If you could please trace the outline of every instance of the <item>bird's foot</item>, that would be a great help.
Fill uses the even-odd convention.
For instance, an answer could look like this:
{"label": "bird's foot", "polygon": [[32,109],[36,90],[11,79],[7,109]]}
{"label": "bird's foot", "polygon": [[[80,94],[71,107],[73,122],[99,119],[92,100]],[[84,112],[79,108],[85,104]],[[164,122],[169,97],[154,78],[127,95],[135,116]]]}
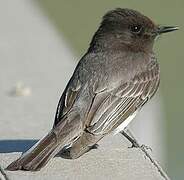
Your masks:
{"label": "bird's foot", "polygon": [[132,139],[132,141],[130,141],[132,145],[127,148],[136,148],[140,147],[138,143]]}
{"label": "bird's foot", "polygon": [[124,131],[121,131],[121,133],[124,137],[128,139],[128,140],[132,145],[129,147],[127,148],[136,148],[140,147],[140,146],[136,140],[137,139],[135,139],[128,134]]}
{"label": "bird's foot", "polygon": [[63,157],[61,158],[68,159],[72,159],[70,155],[70,151],[71,147],[67,148],[63,148],[56,156]]}
{"label": "bird's foot", "polygon": [[152,151],[152,148],[148,146],[143,144],[142,146],[141,144],[141,148],[143,148],[143,149]]}
{"label": "bird's foot", "polygon": [[95,145],[89,146],[89,150],[96,149],[98,149],[99,145],[97,144],[93,144]]}

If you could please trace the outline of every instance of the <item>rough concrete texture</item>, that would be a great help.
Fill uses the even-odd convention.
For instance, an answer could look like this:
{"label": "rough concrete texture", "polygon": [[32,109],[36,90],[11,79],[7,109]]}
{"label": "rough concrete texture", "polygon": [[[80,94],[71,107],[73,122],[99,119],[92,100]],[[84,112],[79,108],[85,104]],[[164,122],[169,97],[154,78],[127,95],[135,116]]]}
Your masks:
{"label": "rough concrete texture", "polygon": [[[25,180],[32,179],[30,180],[45,179],[51,179],[58,180],[56,179],[69,180],[81,180],[90,179],[88,180],[101,179],[108,180],[112,179],[116,180],[125,179],[137,180],[135,179],[148,180],[158,180],[162,179],[162,178],[157,170],[144,155],[139,149],[128,149],[128,144],[125,140],[120,134],[114,137],[110,136],[105,138],[101,141],[99,149],[92,151],[78,159],[74,160],[68,160],[57,157],[51,160],[46,167],[39,172],[25,172],[21,171],[15,172],[6,171],[9,179],[16,180]],[[21,153],[16,152],[14,153],[2,153],[0,156],[1,161],[0,162],[2,167],[6,167],[9,163],[19,157]]]}
{"label": "rough concrete texture", "polygon": [[[0,20],[1,24],[0,33],[0,122],[0,165],[3,170],[6,166],[11,162],[17,158],[30,147],[40,138],[48,132],[52,125],[56,107],[59,98],[72,72],[75,65],[72,60],[73,58],[67,48],[61,44],[62,40],[42,16],[36,16],[40,13],[32,5],[29,1],[18,0],[12,1],[2,1],[4,6],[0,6]],[[48,165],[39,172],[27,172],[19,171],[13,172],[5,171],[8,179],[13,180],[41,180],[60,179],[64,180],[105,179],[129,179],[133,180],[138,179],[144,180],[159,179],[163,179],[157,170],[139,149],[128,149],[129,144],[121,135],[113,136],[109,136],[105,138],[100,142],[100,146],[98,150],[94,150],[76,160],[68,160],[59,158],[55,158],[50,161]],[[19,80],[29,89],[29,93],[17,94],[11,92],[15,92],[14,87],[18,82],[17,89],[21,88]],[[0,172],[0,179],[5,179],[4,176]]]}

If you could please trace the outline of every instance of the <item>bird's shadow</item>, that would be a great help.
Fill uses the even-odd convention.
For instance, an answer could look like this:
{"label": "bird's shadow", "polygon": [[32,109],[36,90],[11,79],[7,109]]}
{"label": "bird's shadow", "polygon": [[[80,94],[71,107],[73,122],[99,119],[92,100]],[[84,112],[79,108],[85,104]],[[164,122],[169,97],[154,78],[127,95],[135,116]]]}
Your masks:
{"label": "bird's shadow", "polygon": [[22,140],[16,139],[18,140],[0,140],[0,153],[5,153],[20,152],[24,153],[25,152],[29,149],[37,142],[39,141],[35,139],[28,139]]}

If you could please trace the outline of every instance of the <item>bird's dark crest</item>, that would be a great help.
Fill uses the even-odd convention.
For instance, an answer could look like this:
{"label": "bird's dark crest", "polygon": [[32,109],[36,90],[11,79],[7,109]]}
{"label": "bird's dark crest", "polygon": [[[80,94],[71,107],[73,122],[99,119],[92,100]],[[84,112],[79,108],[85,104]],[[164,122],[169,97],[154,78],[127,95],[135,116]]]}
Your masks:
{"label": "bird's dark crest", "polygon": [[138,11],[126,8],[117,8],[115,9],[110,11],[106,13],[103,17],[102,22],[101,24],[103,25],[107,23],[117,22],[121,22],[122,20],[126,23],[127,22],[134,24],[141,23],[150,28],[154,28],[155,26],[154,22],[150,19],[139,12]]}
{"label": "bird's dark crest", "polygon": [[142,14],[135,10],[124,8],[125,9],[121,8],[117,8],[114,10],[112,10],[108,12],[103,16],[103,20],[112,18],[113,20],[118,18],[118,17],[120,18],[125,17],[123,18],[132,16],[136,17],[139,16],[143,16]]}

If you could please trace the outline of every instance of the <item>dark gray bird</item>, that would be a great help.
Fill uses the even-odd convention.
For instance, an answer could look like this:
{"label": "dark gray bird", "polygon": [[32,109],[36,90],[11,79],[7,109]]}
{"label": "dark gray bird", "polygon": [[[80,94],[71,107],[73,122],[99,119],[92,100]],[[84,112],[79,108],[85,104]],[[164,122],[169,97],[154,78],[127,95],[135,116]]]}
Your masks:
{"label": "dark gray bird", "polygon": [[149,18],[134,10],[128,9],[121,9],[119,8],[112,11],[107,12],[104,17],[99,28],[95,34],[90,44],[88,51],[80,60],[69,82],[60,99],[57,109],[54,125],[50,132],[27,152],[18,159],[10,164],[7,168],[9,170],[26,170],[35,171],[45,166],[48,161],[58,153],[63,157],[75,159],[92,149],[96,147],[96,143],[109,133],[117,133],[124,129],[135,116],[145,103],[154,95],[158,88],[159,84],[159,66],[157,61],[153,52],[153,46],[155,38],[161,34],[179,29],[177,27],[169,26],[158,26]]}

